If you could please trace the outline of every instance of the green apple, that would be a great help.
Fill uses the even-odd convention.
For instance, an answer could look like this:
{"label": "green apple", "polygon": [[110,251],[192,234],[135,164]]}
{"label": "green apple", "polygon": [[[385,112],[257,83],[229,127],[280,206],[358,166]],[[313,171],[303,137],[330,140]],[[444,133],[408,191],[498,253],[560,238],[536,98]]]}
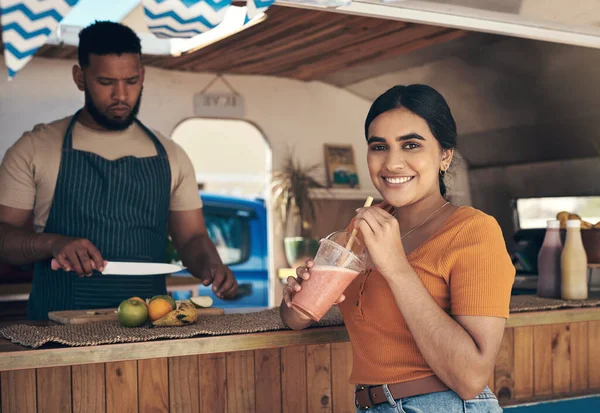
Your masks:
{"label": "green apple", "polygon": [[147,319],[148,315],[148,309],[145,303],[137,299],[129,299],[122,301],[118,308],[118,319],[121,325],[125,327],[136,327],[141,325],[145,323]]}

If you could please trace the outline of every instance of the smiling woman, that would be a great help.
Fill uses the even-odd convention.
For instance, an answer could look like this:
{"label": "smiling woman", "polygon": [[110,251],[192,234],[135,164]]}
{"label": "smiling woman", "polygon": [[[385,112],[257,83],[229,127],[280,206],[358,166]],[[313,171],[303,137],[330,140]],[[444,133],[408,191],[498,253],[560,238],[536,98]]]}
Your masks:
{"label": "smiling woman", "polygon": [[[394,86],[375,100],[366,118],[364,130],[369,147],[367,161],[371,179],[384,200],[383,204],[359,209],[352,226],[358,230],[369,251],[372,267],[354,279],[338,301],[352,345],[353,359],[350,382],[356,385],[355,400],[358,411],[394,412],[398,411],[493,412],[501,411],[495,396],[487,387],[502,340],[515,272],[496,219],[473,208],[455,206],[445,199],[446,189],[444,177],[452,161],[457,141],[456,125],[446,101],[437,91],[427,85]],[[297,269],[298,281],[290,276],[285,293],[289,299],[311,279],[312,261]],[[281,318],[289,327],[296,329],[306,328],[311,321],[292,308],[282,305]]]}
{"label": "smiling woman", "polygon": [[[365,122],[365,135],[369,144],[369,166],[372,179],[379,191],[378,183],[391,184],[402,184],[410,181],[417,176],[416,171],[410,171],[411,163],[416,168],[430,167],[431,171],[422,171],[425,176],[421,179],[439,180],[439,189],[442,196],[446,196],[446,186],[444,182],[444,176],[450,165],[457,139],[456,125],[449,108],[442,96],[433,89],[423,85],[406,86],[397,86],[380,96],[372,105]],[[394,158],[400,162],[396,165],[388,163],[385,171],[376,171],[385,159],[380,152],[394,152],[394,141],[399,142],[401,151],[406,154],[411,154],[407,159]],[[374,177],[378,172],[383,172],[380,178]],[[390,132],[400,133],[396,136],[389,134]],[[393,163],[395,159],[387,159]],[[437,163],[434,158],[440,158]]]}

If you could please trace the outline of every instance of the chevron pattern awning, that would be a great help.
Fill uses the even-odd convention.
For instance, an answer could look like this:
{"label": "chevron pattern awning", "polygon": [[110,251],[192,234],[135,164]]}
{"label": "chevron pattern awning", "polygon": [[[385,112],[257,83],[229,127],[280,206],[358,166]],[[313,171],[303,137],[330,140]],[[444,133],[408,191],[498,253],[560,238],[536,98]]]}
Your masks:
{"label": "chevron pattern awning", "polygon": [[78,0],[0,0],[1,14],[0,22],[3,28],[4,56],[10,79],[31,60],[36,51],[45,44],[48,38],[56,29],[61,21],[69,12]]}
{"label": "chevron pattern awning", "polygon": [[[0,0],[1,22],[3,29],[4,55],[9,81],[30,61],[37,50],[47,42],[49,37],[53,35],[61,22],[78,2],[78,0]],[[219,25],[223,20],[233,0],[139,0],[143,7],[148,28],[155,36],[163,38],[190,38],[208,31]],[[246,0],[246,14],[244,25],[248,24],[253,18],[266,11],[276,0]],[[278,0],[287,3],[307,3],[330,6],[348,5],[352,0]]]}
{"label": "chevron pattern awning", "polygon": [[166,38],[172,37],[179,38],[189,38],[205,32],[217,26],[223,20],[228,7],[231,5],[231,0],[143,0],[144,11],[148,27],[157,37]]}
{"label": "chevron pattern awning", "polygon": [[247,8],[246,15],[246,19],[245,23],[247,23],[253,18],[260,14],[265,12],[276,0],[247,0],[246,6]]}

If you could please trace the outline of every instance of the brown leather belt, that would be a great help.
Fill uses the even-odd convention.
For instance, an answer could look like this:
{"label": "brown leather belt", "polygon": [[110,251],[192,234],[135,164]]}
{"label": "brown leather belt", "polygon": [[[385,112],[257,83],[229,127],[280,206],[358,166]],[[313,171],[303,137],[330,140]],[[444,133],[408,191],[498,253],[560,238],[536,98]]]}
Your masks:
{"label": "brown leather belt", "polygon": [[[450,390],[437,376],[430,376],[425,378],[400,383],[388,384],[388,388],[394,400],[413,396]],[[382,385],[376,385],[372,386],[364,385],[357,385],[355,392],[355,406],[361,409],[368,409],[387,401]]]}

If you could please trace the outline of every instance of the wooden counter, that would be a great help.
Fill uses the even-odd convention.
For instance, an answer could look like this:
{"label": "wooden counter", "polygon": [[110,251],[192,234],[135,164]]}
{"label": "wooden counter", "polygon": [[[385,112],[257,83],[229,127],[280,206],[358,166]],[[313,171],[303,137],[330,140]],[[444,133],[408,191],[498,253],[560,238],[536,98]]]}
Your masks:
{"label": "wooden counter", "polygon": [[[352,388],[347,382],[351,366],[351,350],[345,327],[313,328],[301,332],[287,331],[96,346],[76,348],[49,346],[33,350],[0,339],[0,388],[2,413],[23,412],[232,412],[298,413],[321,412],[344,413],[353,412]],[[600,324],[600,307],[511,314],[490,385],[504,405],[600,392]]]}

